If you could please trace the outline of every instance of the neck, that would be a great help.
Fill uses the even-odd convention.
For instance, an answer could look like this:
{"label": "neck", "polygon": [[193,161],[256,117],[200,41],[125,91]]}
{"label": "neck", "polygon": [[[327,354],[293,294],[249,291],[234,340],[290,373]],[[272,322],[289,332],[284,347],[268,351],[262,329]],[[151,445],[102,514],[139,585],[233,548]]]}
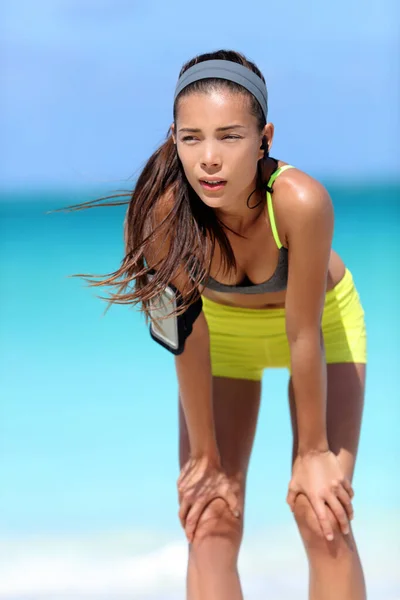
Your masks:
{"label": "neck", "polygon": [[[243,235],[248,232],[258,221],[260,217],[265,211],[265,190],[256,190],[256,177],[251,185],[245,191],[242,198],[239,199],[232,208],[226,209],[215,209],[216,214],[222,223],[237,233]],[[271,157],[261,161],[260,168],[263,182],[267,183],[277,167],[277,161]],[[250,193],[251,196],[247,204]]]}

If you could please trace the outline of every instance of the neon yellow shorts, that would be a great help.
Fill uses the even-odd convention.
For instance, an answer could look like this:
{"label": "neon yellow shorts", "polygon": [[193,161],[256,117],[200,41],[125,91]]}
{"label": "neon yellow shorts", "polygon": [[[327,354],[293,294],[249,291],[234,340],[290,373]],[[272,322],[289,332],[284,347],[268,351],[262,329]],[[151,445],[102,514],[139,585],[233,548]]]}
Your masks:
{"label": "neon yellow shorts", "polygon": [[[209,327],[212,369],[213,375],[217,376],[242,379],[261,380],[264,368],[290,368],[290,352],[285,329],[285,308],[260,309],[231,307],[209,300],[203,296],[203,310]],[[331,290],[327,291],[322,321],[326,360],[327,363],[367,363],[367,345],[364,312],[350,272],[347,268],[343,279]]]}

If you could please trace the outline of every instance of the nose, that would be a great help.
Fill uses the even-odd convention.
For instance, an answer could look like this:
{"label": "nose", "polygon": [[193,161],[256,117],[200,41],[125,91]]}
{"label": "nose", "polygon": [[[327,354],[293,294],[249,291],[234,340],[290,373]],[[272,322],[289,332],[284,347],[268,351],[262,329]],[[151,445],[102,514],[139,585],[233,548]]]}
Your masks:
{"label": "nose", "polygon": [[218,149],[215,144],[211,143],[204,143],[202,150],[203,150],[201,158],[201,166],[204,168],[213,168],[221,166],[221,158]]}

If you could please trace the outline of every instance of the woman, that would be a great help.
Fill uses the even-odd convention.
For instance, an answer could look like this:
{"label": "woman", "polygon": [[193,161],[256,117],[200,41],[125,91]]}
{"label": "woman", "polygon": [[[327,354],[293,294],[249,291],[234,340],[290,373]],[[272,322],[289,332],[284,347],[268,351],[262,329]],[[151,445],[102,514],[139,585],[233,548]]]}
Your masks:
{"label": "woman", "polygon": [[[303,539],[310,566],[310,599],[363,600],[366,595],[362,569],[351,529],[353,489],[351,485],[359,439],[364,393],[366,361],[366,338],[363,311],[350,274],[340,257],[332,250],[333,210],[326,188],[305,173],[269,156],[275,128],[267,119],[267,90],[260,70],[242,55],[229,50],[197,56],[182,67],[175,94],[174,118],[165,143],[150,158],[140,176],[131,197],[125,223],[126,254],[119,269],[100,280],[89,279],[91,285],[110,285],[119,288],[110,297],[111,303],[141,303],[151,325],[152,337],[175,353],[180,405],[180,438],[179,517],[190,543],[187,586],[189,600],[238,600],[243,598],[236,564],[242,537],[246,478],[260,403],[262,372],[267,367],[287,367],[290,371],[289,394],[293,431],[293,464],[287,499]],[[167,321],[158,318],[167,306],[172,306]],[[168,290],[170,304],[162,303]]]}

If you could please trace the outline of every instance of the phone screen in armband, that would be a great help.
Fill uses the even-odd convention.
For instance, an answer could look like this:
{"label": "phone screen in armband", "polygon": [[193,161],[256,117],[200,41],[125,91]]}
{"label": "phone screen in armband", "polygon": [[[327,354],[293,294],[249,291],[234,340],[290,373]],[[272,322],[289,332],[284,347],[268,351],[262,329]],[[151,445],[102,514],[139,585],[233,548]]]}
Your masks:
{"label": "phone screen in armband", "polygon": [[168,286],[163,292],[156,297],[150,300],[151,322],[150,326],[152,335],[173,350],[177,350],[179,347],[178,324],[178,320],[176,316],[169,316],[159,321],[159,319],[168,315],[176,309],[176,301],[175,292]]}

